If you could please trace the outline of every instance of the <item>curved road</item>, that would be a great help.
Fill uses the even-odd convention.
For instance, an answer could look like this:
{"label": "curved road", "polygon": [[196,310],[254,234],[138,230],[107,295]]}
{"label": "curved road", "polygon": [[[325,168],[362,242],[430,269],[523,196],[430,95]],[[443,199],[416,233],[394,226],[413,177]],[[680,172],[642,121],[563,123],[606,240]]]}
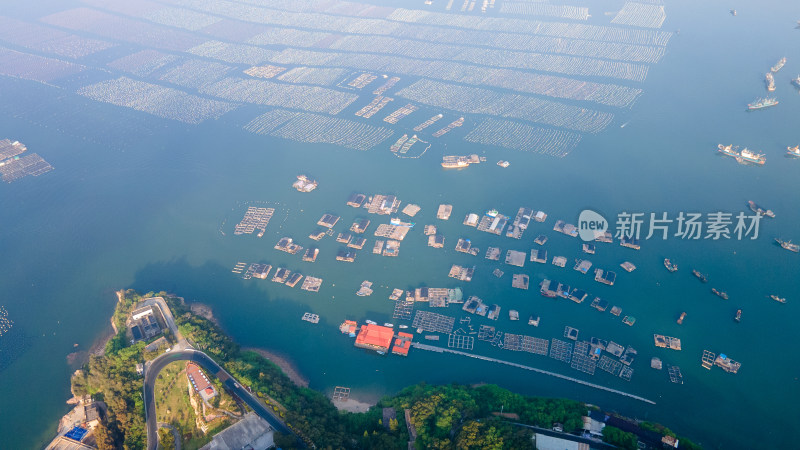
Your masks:
{"label": "curved road", "polygon": [[179,350],[174,350],[161,355],[149,363],[145,371],[144,384],[144,401],[147,430],[147,450],[156,450],[158,445],[157,424],[154,393],[155,381],[160,371],[169,364],[176,361],[192,361],[198,364],[210,374],[217,377],[227,389],[233,392],[262,418],[266,420],[273,429],[279,432],[293,434],[285,424],[263,403],[256,397],[251,394],[205,353],[193,349]]}

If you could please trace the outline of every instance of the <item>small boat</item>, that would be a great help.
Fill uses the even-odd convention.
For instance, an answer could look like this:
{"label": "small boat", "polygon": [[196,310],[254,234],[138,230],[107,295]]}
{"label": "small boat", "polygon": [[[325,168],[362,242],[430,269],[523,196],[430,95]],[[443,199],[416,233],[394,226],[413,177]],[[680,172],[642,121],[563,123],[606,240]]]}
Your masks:
{"label": "small boat", "polygon": [[399,325],[399,328],[402,329],[407,329],[408,327],[408,325]]}
{"label": "small boat", "polygon": [[664,265],[667,269],[668,271],[673,272],[677,271],[679,269],[678,268],[677,264],[672,263],[670,259],[666,258],[665,260],[664,258]]}
{"label": "small boat", "polygon": [[731,9],[730,12],[732,16],[737,16],[737,12],[736,9]]}
{"label": "small boat", "polygon": [[761,207],[754,202],[752,201],[748,201],[748,207],[754,212],[763,216],[766,216],[771,218],[775,218],[775,215],[773,211],[768,209],[765,209]]}
{"label": "small boat", "polygon": [[384,351],[375,351],[380,355],[384,355],[387,353]]}
{"label": "small boat", "polygon": [[740,309],[738,309],[734,318],[734,319],[738,324],[741,320],[742,310]]}
{"label": "small boat", "polygon": [[692,270],[693,275],[697,277],[701,282],[705,283],[709,280],[707,280],[707,276],[704,274],[703,274],[695,269]]}
{"label": "small boat", "polygon": [[771,293],[770,298],[780,303],[786,303],[786,299],[778,296],[774,294],[772,294]]}
{"label": "small boat", "polygon": [[677,321],[677,324],[682,324],[687,314],[686,312],[682,312],[680,316]]}
{"label": "small boat", "polygon": [[791,241],[783,241],[780,239],[775,238],[775,240],[782,248],[796,253],[800,252],[800,245],[792,243]]}
{"label": "small boat", "polygon": [[720,291],[714,288],[712,288],[711,291],[716,295],[724,299],[724,300],[728,300],[728,294],[722,291]]}
{"label": "small boat", "polygon": [[395,325],[394,324],[388,323],[384,323],[384,326],[387,327],[391,328]]}
{"label": "small boat", "polygon": [[800,145],[795,145],[797,146],[791,147],[787,146],[787,153],[788,155],[793,156],[800,157]]}
{"label": "small boat", "polygon": [[365,320],[365,323],[373,325],[377,325],[377,323],[371,320]]}

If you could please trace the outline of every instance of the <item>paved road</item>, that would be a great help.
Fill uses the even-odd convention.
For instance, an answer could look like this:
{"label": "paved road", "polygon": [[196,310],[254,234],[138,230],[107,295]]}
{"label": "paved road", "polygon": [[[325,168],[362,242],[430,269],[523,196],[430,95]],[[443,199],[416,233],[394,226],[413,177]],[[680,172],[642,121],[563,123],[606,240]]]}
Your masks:
{"label": "paved road", "polygon": [[284,423],[263,403],[256,397],[251,394],[206,354],[196,350],[189,349],[185,350],[174,350],[163,354],[151,361],[145,370],[144,385],[144,402],[147,426],[147,450],[156,450],[158,442],[154,387],[157,376],[161,370],[169,364],[176,361],[193,361],[206,370],[209,375],[216,376],[226,388],[234,393],[261,417],[267,421],[274,430],[284,433],[292,433]]}

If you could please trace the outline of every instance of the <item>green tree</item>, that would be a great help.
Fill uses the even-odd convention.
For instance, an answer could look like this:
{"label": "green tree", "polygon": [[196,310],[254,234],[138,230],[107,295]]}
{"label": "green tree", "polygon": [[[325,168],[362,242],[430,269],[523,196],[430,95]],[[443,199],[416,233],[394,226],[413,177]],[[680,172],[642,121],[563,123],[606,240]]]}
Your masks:
{"label": "green tree", "polygon": [[174,450],[176,446],[175,438],[171,430],[167,428],[158,428],[158,437],[159,447],[164,450]]}
{"label": "green tree", "polygon": [[98,448],[98,450],[115,450],[116,446],[113,437],[106,426],[101,423],[94,429],[94,434]]}
{"label": "green tree", "polygon": [[603,441],[627,450],[635,450],[637,447],[637,437],[632,433],[626,432],[611,426],[605,426],[602,431],[603,437]]}

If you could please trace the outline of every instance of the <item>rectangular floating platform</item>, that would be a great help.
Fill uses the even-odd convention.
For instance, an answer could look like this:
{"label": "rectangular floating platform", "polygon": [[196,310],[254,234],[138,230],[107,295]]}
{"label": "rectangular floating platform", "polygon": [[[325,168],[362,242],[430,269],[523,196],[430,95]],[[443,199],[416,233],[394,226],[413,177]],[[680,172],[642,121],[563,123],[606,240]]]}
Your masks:
{"label": "rectangular floating platform", "polygon": [[445,204],[441,204],[438,208],[437,213],[437,218],[441,220],[448,220],[452,212],[452,205]]}
{"label": "rectangular floating platform", "polygon": [[549,356],[554,359],[570,364],[572,358],[573,348],[572,344],[558,339],[552,338],[551,341],[550,352]]}
{"label": "rectangular floating platform", "polygon": [[318,292],[323,280],[319,278],[307,276],[302,285],[300,289],[311,292]]}
{"label": "rectangular floating platform", "polygon": [[654,346],[661,348],[669,348],[675,350],[681,350],[681,339],[658,334],[653,334],[654,342]]}
{"label": "rectangular floating platform", "polygon": [[392,317],[395,319],[406,320],[411,320],[415,302],[413,301],[408,301],[401,299],[396,301]]}
{"label": "rectangular floating platform", "polygon": [[702,361],[702,367],[708,370],[710,370],[713,366],[716,355],[714,353],[707,350],[703,350]]}
{"label": "rectangular floating platform", "polygon": [[673,383],[679,384],[683,384],[683,377],[679,366],[668,366],[668,372],[670,380]]}
{"label": "rectangular floating platform", "polygon": [[302,320],[307,321],[311,323],[317,324],[319,321],[319,316],[316,314],[309,313],[307,312],[302,316]]}
{"label": "rectangular floating platform", "polygon": [[512,287],[519,289],[527,290],[529,286],[529,276],[524,274],[513,274],[512,279]]}
{"label": "rectangular floating platform", "polygon": [[317,225],[322,226],[328,228],[333,228],[336,224],[339,221],[340,217],[332,214],[325,214],[318,220]]}
{"label": "rectangular floating platform", "polygon": [[523,252],[512,250],[508,250],[505,257],[505,263],[509,265],[520,267],[524,267],[525,260],[527,255]]}
{"label": "rectangular floating platform", "polygon": [[448,348],[454,348],[466,350],[472,350],[474,345],[474,338],[471,336],[458,335],[454,334],[449,334],[448,339]]}
{"label": "rectangular floating platform", "polygon": [[424,311],[417,311],[412,324],[413,328],[421,329],[425,331],[434,332],[438,332],[448,334],[452,333],[455,321],[454,317],[444,315],[436,313]]}
{"label": "rectangular floating platform", "polygon": [[262,234],[272,217],[275,211],[275,208],[266,208],[248,207],[243,219],[235,226],[234,235],[248,234],[252,234],[257,228]]}

